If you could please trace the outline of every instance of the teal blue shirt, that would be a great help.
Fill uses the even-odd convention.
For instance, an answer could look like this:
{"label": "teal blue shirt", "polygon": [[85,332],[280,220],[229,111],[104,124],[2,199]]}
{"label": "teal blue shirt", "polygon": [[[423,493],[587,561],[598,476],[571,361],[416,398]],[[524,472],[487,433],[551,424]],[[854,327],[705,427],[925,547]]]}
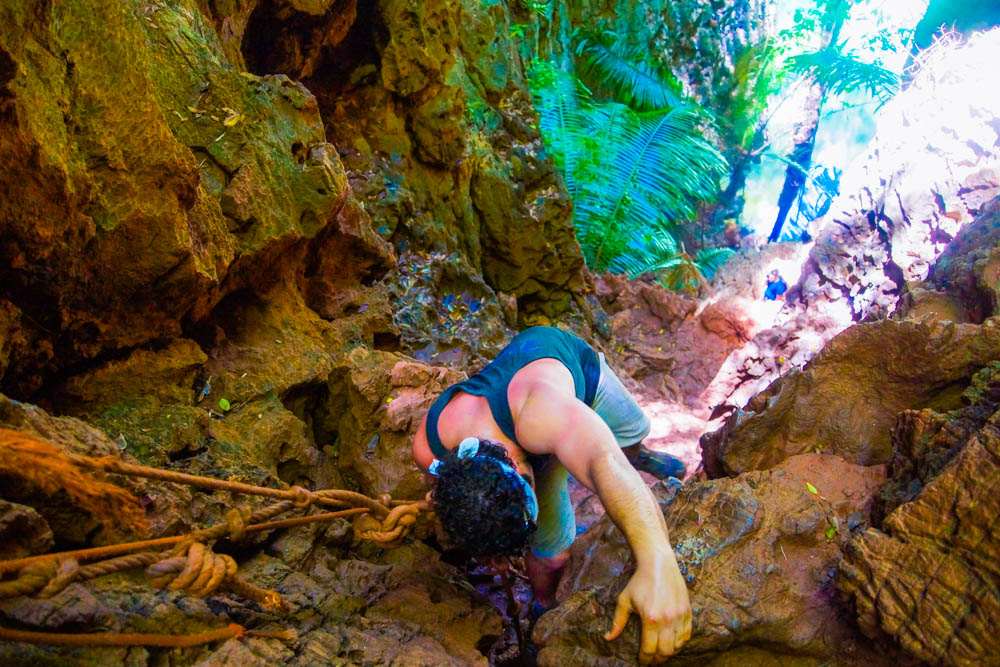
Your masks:
{"label": "teal blue shirt", "polygon": [[600,364],[597,355],[589,345],[576,335],[556,328],[539,326],[530,328],[517,335],[490,364],[468,379],[450,386],[433,403],[428,414],[426,433],[431,452],[440,460],[447,451],[440,439],[437,426],[440,413],[458,391],[487,398],[493,418],[503,433],[516,444],[515,427],[507,396],[508,385],[515,374],[527,364],[542,358],[558,359],[573,375],[575,395],[588,406],[592,405],[600,376]]}

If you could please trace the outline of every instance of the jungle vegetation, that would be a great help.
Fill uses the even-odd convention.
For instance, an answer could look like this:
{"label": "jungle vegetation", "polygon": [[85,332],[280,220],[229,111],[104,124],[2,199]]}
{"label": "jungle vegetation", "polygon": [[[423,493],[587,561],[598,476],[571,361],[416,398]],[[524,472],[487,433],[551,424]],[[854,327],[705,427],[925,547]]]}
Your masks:
{"label": "jungle vegetation", "polygon": [[[827,172],[811,173],[812,152],[821,110],[828,98],[860,90],[883,102],[899,88],[897,76],[876,62],[864,61],[839,36],[852,7],[864,0],[815,0],[813,5],[796,13],[793,27],[746,46],[734,63],[732,99],[725,117],[718,117],[685,93],[681,82],[647,49],[630,47],[624,37],[608,30],[597,34],[578,29],[569,36],[570,56],[533,57],[529,73],[545,146],[561,171],[575,207],[575,224],[587,264],[592,270],[625,273],[633,277],[652,271],[669,288],[699,291],[732,251],[702,241],[719,235],[722,219],[709,213],[713,202],[718,210],[732,211],[751,165],[770,150],[766,127],[790,89],[806,86],[812,99],[796,131],[795,145],[790,155],[772,155],[788,165],[771,240],[777,240],[793,203],[806,210],[802,197],[807,183],[835,193],[836,179]],[[544,18],[550,3],[533,1],[525,6]],[[872,37],[892,46],[902,41],[878,34]],[[695,224],[704,229],[707,221],[710,234],[691,234]],[[685,250],[682,239],[694,247]]]}

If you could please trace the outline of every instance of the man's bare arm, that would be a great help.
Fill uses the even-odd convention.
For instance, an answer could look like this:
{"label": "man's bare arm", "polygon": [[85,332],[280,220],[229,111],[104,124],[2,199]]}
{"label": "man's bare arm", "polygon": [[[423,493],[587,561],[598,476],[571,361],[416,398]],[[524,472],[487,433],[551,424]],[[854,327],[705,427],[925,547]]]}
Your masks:
{"label": "man's bare arm", "polygon": [[640,660],[642,664],[662,660],[675,652],[691,635],[691,614],[686,585],[679,571],[662,514],[652,494],[624,456],[607,424],[592,410],[576,398],[541,384],[527,395],[516,416],[518,441],[529,451],[554,454],[580,482],[597,493],[610,517],[624,534],[636,560],[636,572],[619,597],[612,627],[606,638],[614,640],[623,630],[631,611],[637,611],[642,621]]}

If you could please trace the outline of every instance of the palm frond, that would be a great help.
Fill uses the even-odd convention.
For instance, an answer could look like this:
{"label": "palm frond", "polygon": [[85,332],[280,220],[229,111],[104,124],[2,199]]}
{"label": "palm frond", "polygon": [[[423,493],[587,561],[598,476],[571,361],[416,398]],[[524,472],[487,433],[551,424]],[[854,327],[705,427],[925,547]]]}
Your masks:
{"label": "palm frond", "polygon": [[584,76],[592,77],[611,93],[615,100],[625,103],[637,111],[653,111],[677,107],[683,104],[680,84],[669,71],[662,71],[648,62],[644,53],[636,49],[630,49],[614,32],[605,32],[600,38],[582,32],[575,49],[575,54],[582,59]]}
{"label": "palm frond", "polygon": [[710,280],[719,269],[734,253],[733,249],[726,247],[718,247],[716,248],[706,248],[699,251],[696,257],[696,262],[705,278]]}
{"label": "palm frond", "polygon": [[708,121],[697,107],[681,106],[668,111],[637,113],[623,103],[593,104],[587,89],[576,78],[546,63],[537,63],[532,72],[532,86],[540,116],[540,126],[546,146],[562,172],[574,204],[574,221],[585,259],[593,271],[610,270],[634,275],[677,250],[672,231],[695,215],[695,202],[709,199],[717,193],[719,180],[728,167],[723,157],[701,134]]}
{"label": "palm frond", "polygon": [[618,105],[608,104],[594,109],[594,116],[604,118],[611,127],[608,132],[616,149],[601,165],[603,177],[590,191],[591,196],[578,203],[577,224],[585,227],[597,225],[598,229],[592,250],[592,269],[598,271],[608,268],[617,251],[628,244],[627,234],[623,239],[622,229],[642,229],[669,221],[689,220],[695,213],[695,201],[709,199],[717,192],[718,182],[726,167],[726,161],[714,147],[701,137],[698,126],[704,121],[696,110],[681,107],[665,113],[634,114]]}
{"label": "palm frond", "polygon": [[811,76],[830,93],[838,94],[865,89],[869,95],[884,102],[893,96],[899,89],[899,80],[896,74],[875,63],[865,63],[850,55],[844,54],[834,48],[789,57],[786,66],[789,72]]}
{"label": "palm frond", "polygon": [[536,108],[539,114],[539,124],[546,148],[554,160],[558,169],[562,172],[569,193],[574,200],[580,193],[576,178],[580,168],[577,162],[584,156],[583,149],[589,128],[582,124],[585,120],[583,113],[589,93],[577,78],[557,68],[551,63],[535,59],[529,73]]}
{"label": "palm frond", "polygon": [[648,272],[656,274],[659,281],[666,287],[674,291],[688,291],[695,293],[708,288],[708,281],[734,252],[729,248],[707,248],[700,251],[694,257],[681,246],[674,244],[672,251],[666,252],[645,266],[638,272],[631,274],[633,278]]}

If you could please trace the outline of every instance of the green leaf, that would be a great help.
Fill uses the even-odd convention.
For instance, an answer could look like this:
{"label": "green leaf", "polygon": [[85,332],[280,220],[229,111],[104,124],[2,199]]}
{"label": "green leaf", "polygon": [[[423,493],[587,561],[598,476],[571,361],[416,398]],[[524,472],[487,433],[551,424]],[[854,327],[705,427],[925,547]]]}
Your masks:
{"label": "green leaf", "polygon": [[610,90],[616,100],[624,102],[637,111],[663,110],[683,105],[681,85],[669,70],[662,70],[646,61],[647,53],[641,50],[628,47],[627,41],[614,32],[606,31],[600,37],[581,32],[582,38],[576,43],[575,54],[584,60],[583,69],[585,78],[593,79],[602,87]]}
{"label": "green leaf", "polygon": [[218,404],[220,408],[224,411],[228,411],[231,409],[231,405],[230,401],[225,398],[221,398]]}
{"label": "green leaf", "polygon": [[864,90],[872,97],[885,102],[899,90],[899,80],[895,73],[877,64],[862,62],[852,55],[840,53],[835,47],[822,50],[793,56],[788,59],[786,67],[790,73],[810,75],[830,93],[837,94],[859,90]]}
{"label": "green leaf", "polygon": [[818,495],[818,491],[817,490],[811,483],[807,482],[806,484],[807,488],[812,494],[817,495]]}
{"label": "green leaf", "polygon": [[825,534],[828,539],[832,539],[836,533],[837,532],[835,528],[832,526],[830,526],[826,529]]}

